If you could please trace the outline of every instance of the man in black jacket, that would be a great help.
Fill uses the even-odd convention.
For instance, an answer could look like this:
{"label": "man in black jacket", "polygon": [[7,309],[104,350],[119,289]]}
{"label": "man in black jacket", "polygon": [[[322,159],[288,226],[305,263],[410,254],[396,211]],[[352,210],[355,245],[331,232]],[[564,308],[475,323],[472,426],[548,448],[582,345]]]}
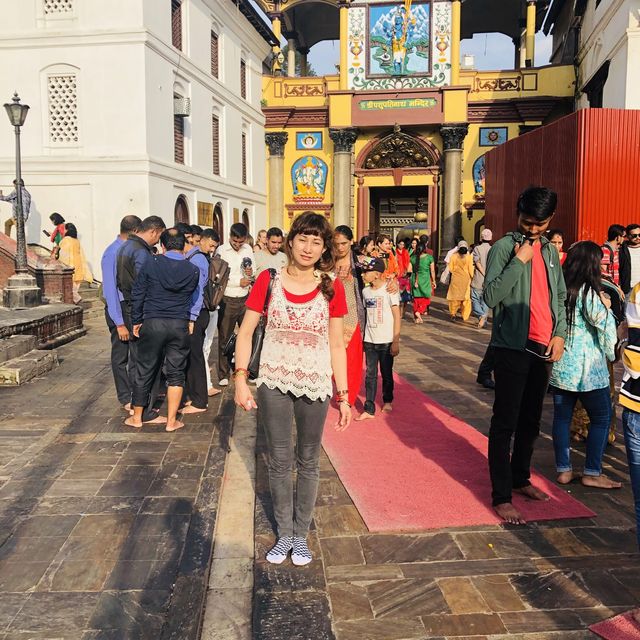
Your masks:
{"label": "man in black jacket", "polygon": [[640,225],[636,224],[631,224],[626,227],[626,241],[620,245],[619,256],[619,266],[620,286],[626,297],[633,288],[640,280]]}
{"label": "man in black jacket", "polygon": [[133,285],[131,294],[133,335],[139,338],[139,347],[136,377],[132,392],[133,415],[125,420],[125,424],[137,428],[143,427],[143,408],[148,405],[153,382],[157,377],[164,360],[167,382],[167,431],[175,431],[185,425],[176,418],[183,392],[189,348],[189,336],[193,329],[193,323],[190,319],[191,309],[198,292],[199,269],[184,258],[185,235],[173,228],[162,232],[161,242],[166,254],[154,256],[144,264]]}
{"label": "man in black jacket", "polygon": [[[121,301],[123,319],[130,336],[128,369],[130,388],[133,389],[135,383],[136,367],[139,351],[139,340],[134,336],[131,318],[131,300],[133,283],[144,266],[153,256],[152,247],[157,244],[166,226],[162,219],[157,216],[149,216],[142,221],[138,229],[119,249],[116,261],[116,279]],[[142,422],[164,423],[165,419],[160,417],[154,406],[158,391],[159,383],[159,377],[150,396],[150,404],[145,409]]]}

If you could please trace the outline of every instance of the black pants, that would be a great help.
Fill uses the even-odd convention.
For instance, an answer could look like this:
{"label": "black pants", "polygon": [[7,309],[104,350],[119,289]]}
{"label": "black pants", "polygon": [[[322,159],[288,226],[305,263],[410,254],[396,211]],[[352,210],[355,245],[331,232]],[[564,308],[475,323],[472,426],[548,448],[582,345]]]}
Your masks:
{"label": "black pants", "polygon": [[495,365],[495,358],[494,347],[489,345],[481,362],[478,371],[477,376],[477,380],[481,382],[490,378],[491,380]]}
{"label": "black pants", "polygon": [[245,304],[247,296],[237,298],[224,296],[219,311],[219,315],[218,356],[218,374],[219,380],[229,378],[230,368],[227,359],[223,354],[223,350],[229,339],[234,331],[236,326],[241,324],[245,313]]}
{"label": "black pants", "polygon": [[[520,488],[530,485],[530,467],[534,444],[538,436],[543,403],[548,386],[552,364],[528,352],[494,347],[495,369],[495,398],[489,436],[489,448],[488,452],[490,473],[492,485],[492,501],[494,506],[511,502],[513,488]],[[514,436],[513,449],[510,457],[512,435]]]}
{"label": "black pants", "polygon": [[366,394],[366,398],[364,406],[364,410],[371,415],[375,414],[375,399],[377,391],[377,376],[379,367],[382,380],[382,387],[383,403],[389,403],[393,402],[394,381],[393,380],[393,357],[390,353],[391,343],[379,344],[364,342],[364,348],[366,363],[365,390]]}
{"label": "black pants", "polygon": [[194,407],[202,409],[207,408],[208,398],[208,394],[206,372],[206,366],[203,349],[205,334],[209,321],[210,315],[209,311],[203,307],[195,323],[193,332],[189,338],[190,351],[189,355],[186,378],[186,392]]}
{"label": "black pants", "polygon": [[111,365],[118,401],[123,405],[131,402],[131,389],[128,372],[129,350],[129,342],[121,341],[119,338],[117,328],[108,313],[107,309],[105,309],[105,319],[110,333],[111,341]]}
{"label": "black pants", "polygon": [[136,362],[136,381],[133,387],[132,400],[135,406],[148,406],[152,388],[162,366],[164,358],[167,386],[185,387],[185,374],[189,353],[189,336],[187,320],[157,318],[145,319],[142,325],[138,342],[138,356]]}
{"label": "black pants", "polygon": [[[129,305],[123,301],[121,307],[124,321],[130,333],[129,350],[129,364],[128,368],[129,384],[133,395],[133,391],[136,386],[140,386],[138,379],[138,370],[137,363],[140,356],[140,339],[133,336],[133,329],[131,319],[131,310]],[[157,415],[154,409],[160,388],[161,370],[159,370],[158,374],[152,384],[148,399],[148,404],[144,404],[143,421],[154,419]],[[134,404],[132,396],[132,403]]]}

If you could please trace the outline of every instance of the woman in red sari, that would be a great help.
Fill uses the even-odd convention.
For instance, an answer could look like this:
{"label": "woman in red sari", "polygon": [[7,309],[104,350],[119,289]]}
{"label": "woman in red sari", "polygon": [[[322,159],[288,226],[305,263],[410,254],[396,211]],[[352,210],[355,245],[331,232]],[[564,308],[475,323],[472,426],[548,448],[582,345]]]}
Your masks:
{"label": "woman in red sari", "polygon": [[410,265],[410,255],[407,246],[408,240],[401,238],[396,241],[396,258],[398,266],[398,284],[400,292],[400,315],[403,320],[405,313],[407,304],[412,300],[411,294]]}
{"label": "woman in red sari", "polygon": [[359,393],[362,381],[363,365],[363,334],[365,315],[361,292],[362,285],[352,251],[353,233],[347,225],[341,225],[335,228],[334,237],[335,269],[336,277],[341,280],[345,290],[348,313],[343,319],[344,327],[344,341],[346,346],[347,356],[348,397],[349,403],[353,406]]}

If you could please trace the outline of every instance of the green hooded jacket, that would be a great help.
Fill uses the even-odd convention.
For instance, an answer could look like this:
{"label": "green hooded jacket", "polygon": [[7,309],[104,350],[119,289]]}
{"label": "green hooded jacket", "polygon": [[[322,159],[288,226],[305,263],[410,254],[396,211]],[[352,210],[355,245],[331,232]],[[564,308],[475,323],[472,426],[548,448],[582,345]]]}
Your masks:
{"label": "green hooded jacket", "polygon": [[[528,338],[530,317],[531,271],[531,261],[525,264],[515,257],[515,245],[524,242],[524,235],[518,232],[511,232],[496,242],[489,251],[484,286],[484,299],[488,306],[493,308],[493,324],[491,340],[491,346],[519,350],[524,350]],[[542,244],[541,251],[546,266],[549,289],[550,306],[554,325],[552,336],[566,338],[567,326],[565,306],[566,289],[557,249],[543,236],[540,240]]]}

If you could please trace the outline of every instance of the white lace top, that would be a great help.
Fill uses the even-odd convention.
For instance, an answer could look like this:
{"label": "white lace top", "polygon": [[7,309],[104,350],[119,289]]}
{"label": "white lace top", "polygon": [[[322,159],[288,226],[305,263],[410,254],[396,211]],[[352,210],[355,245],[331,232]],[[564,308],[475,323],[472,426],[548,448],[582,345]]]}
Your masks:
{"label": "white lace top", "polygon": [[297,397],[305,396],[312,400],[324,399],[332,395],[332,372],[329,339],[329,304],[321,292],[308,302],[298,303],[292,302],[287,299],[283,290],[279,273],[274,279],[271,298],[267,314],[267,323],[260,361],[259,375],[256,381],[257,385],[265,385],[271,389],[278,389],[284,393],[290,392]]}

